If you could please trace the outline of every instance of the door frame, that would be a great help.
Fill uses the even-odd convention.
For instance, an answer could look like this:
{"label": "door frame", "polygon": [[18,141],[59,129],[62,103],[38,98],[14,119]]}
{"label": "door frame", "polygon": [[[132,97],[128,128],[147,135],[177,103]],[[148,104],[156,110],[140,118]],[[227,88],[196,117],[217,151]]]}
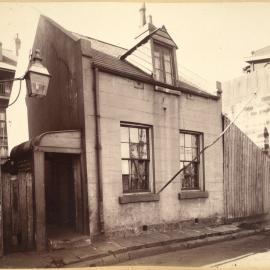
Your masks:
{"label": "door frame", "polygon": [[[76,154],[77,158],[73,165],[73,176],[75,176],[78,183],[76,183],[77,193],[77,202],[80,200],[82,205],[77,205],[76,222],[76,228],[85,234],[89,234],[89,224],[85,224],[88,219],[88,205],[86,180],[82,165],[84,161],[81,146],[81,135],[80,131],[62,131],[60,132],[48,132],[36,137],[33,149],[33,164],[34,186],[34,195],[35,215],[34,219],[36,239],[35,242],[37,251],[45,250],[47,246],[46,225],[46,216],[45,171],[45,153],[53,153]],[[76,198],[75,203],[76,205]]]}

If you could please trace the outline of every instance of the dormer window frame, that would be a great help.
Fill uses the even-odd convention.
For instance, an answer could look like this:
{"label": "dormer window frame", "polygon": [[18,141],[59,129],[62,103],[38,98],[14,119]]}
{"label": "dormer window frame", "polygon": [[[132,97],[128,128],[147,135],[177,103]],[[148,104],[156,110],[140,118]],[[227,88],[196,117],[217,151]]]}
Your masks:
{"label": "dormer window frame", "polygon": [[[176,85],[176,77],[175,62],[176,64],[175,56],[174,47],[160,42],[155,40],[152,40],[152,50],[153,68],[153,72],[154,78],[158,81],[171,85]],[[165,67],[165,51],[169,52],[170,59],[171,65],[171,83],[166,77],[166,72],[167,74]],[[156,59],[157,57],[155,55],[156,51],[159,51],[161,55],[160,60],[160,72],[162,72],[160,75],[161,78],[157,78],[156,70],[158,69],[156,66]],[[159,48],[158,49],[158,50],[155,49]]]}

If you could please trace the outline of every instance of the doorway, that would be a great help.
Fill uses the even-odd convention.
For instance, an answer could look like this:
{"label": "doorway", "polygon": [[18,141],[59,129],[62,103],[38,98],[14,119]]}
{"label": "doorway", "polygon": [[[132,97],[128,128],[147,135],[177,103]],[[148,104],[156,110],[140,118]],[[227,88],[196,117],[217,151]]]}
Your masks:
{"label": "doorway", "polygon": [[81,180],[80,174],[76,173],[78,169],[75,165],[79,158],[78,156],[72,154],[54,153],[45,153],[45,172],[46,214],[46,230],[48,239],[62,239],[71,238],[82,232],[80,230],[77,224],[82,222],[77,210],[82,203],[82,201],[78,197],[78,193],[82,193],[80,189],[76,188]]}

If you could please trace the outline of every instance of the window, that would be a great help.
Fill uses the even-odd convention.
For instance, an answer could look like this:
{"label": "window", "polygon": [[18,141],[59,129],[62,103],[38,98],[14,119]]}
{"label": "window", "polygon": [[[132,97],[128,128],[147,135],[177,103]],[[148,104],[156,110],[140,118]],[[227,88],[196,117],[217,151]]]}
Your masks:
{"label": "window", "polygon": [[172,50],[167,47],[159,46],[161,45],[154,44],[154,73],[156,80],[169,84],[173,84],[174,80],[173,71],[173,67]]}
{"label": "window", "polygon": [[150,160],[149,145],[149,128],[142,126],[137,126],[121,125],[121,148],[122,170],[122,176],[123,192],[126,193],[139,192],[143,192],[150,191],[149,182],[149,164]]}
{"label": "window", "polygon": [[1,145],[0,150],[1,157],[5,157],[9,154],[8,153],[7,147],[2,146]]}
{"label": "window", "polygon": [[5,117],[5,112],[4,111],[0,111],[0,121],[5,121],[6,120]]}
{"label": "window", "polygon": [[4,121],[0,121],[0,137],[2,138],[7,136],[6,131],[6,123]]}
{"label": "window", "polygon": [[[203,177],[202,173],[203,169],[201,159],[199,153],[201,149],[202,143],[202,134],[193,132],[185,131],[180,131],[180,168],[187,166],[180,174],[181,180],[181,190],[198,190],[202,187],[200,181]],[[196,161],[194,159],[197,157]]]}

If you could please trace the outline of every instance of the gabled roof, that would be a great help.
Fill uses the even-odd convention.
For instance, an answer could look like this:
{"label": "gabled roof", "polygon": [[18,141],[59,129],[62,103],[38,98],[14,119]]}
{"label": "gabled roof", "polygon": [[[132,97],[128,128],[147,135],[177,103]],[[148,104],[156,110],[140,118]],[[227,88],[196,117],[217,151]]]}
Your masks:
{"label": "gabled roof", "polygon": [[17,57],[13,50],[3,49],[2,48],[2,52],[3,56],[11,60],[12,61],[16,62],[17,64]]}
{"label": "gabled roof", "polygon": [[129,55],[131,54],[144,44],[150,40],[150,38],[154,38],[153,39],[158,41],[167,43],[170,45],[176,47],[174,48],[178,48],[176,44],[171,37],[167,31],[167,30],[164,25],[160,28],[156,28],[156,29],[152,31],[136,44],[130,49],[123,54],[120,58],[120,59],[124,59]]}
{"label": "gabled roof", "polygon": [[11,71],[15,71],[16,69],[17,68],[13,65],[3,62],[0,61],[0,69],[10,70]]}
{"label": "gabled roof", "polygon": [[7,69],[14,70],[15,70],[15,69],[17,65],[17,57],[13,50],[2,49],[2,61],[0,61],[0,63],[4,65],[5,64],[9,66]]}
{"label": "gabled roof", "polygon": [[115,57],[119,57],[127,51],[129,51],[128,50],[124,48],[107,42],[101,41],[97,39],[79,34],[74,32],[70,32],[78,38],[81,39],[85,39],[90,41],[91,42],[91,46],[92,48],[112,56]]}
{"label": "gabled roof", "polygon": [[178,46],[177,45],[172,38],[168,32],[165,26],[163,25],[155,34],[153,38],[162,42],[168,43],[169,45],[174,46],[177,50],[178,48]]}
{"label": "gabled roof", "polygon": [[[92,59],[94,65],[101,67],[109,72],[113,72],[124,75],[129,75],[135,78],[136,76],[139,80],[141,79],[153,84],[163,84],[159,82],[154,80],[153,76],[149,75],[144,71],[125,60],[122,56],[133,49],[128,50],[122,47],[118,46],[90,37],[86,36],[66,30],[51,19],[43,15],[41,16],[46,19],[69,36],[75,41],[79,39],[85,39],[90,41],[91,45],[89,49],[91,52]],[[212,98],[217,98],[217,96],[210,94],[203,90],[183,82],[178,82],[177,86],[164,85],[164,87],[172,88],[181,91],[185,92],[189,92],[196,95]],[[150,37],[156,33],[160,30],[167,31],[165,27],[162,27],[150,34]],[[145,38],[149,40],[149,37]]]}

